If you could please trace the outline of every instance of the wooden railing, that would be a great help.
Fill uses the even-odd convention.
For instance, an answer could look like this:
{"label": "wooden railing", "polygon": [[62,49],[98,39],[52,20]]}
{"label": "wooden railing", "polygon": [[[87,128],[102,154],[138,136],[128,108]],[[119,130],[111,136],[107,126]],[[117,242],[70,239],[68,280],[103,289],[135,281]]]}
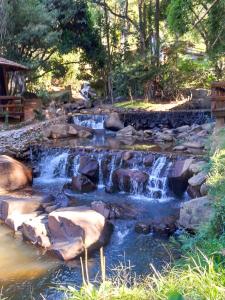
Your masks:
{"label": "wooden railing", "polygon": [[6,123],[8,120],[8,118],[16,118],[22,121],[24,117],[24,107],[23,100],[21,97],[15,96],[0,96],[0,116],[4,118]]}

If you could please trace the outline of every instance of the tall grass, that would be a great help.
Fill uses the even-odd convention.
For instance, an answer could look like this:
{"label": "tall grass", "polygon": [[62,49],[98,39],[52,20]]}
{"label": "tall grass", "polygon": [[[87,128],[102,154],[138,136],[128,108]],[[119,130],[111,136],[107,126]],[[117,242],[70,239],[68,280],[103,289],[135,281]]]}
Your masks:
{"label": "tall grass", "polygon": [[[110,278],[102,277],[102,279],[97,286],[85,280],[81,289],[76,289],[72,287],[68,287],[65,291],[65,299],[72,300],[165,300],[225,300],[225,270],[222,265],[216,265],[211,257],[209,260],[201,251],[198,251],[198,258],[189,261],[181,267],[174,267],[162,274],[156,271],[152,265],[153,274],[139,280],[135,280],[132,285],[125,279],[119,278]],[[105,274],[105,270],[102,270],[102,274]],[[100,265],[105,267],[104,263]],[[120,276],[119,272],[116,276]]]}

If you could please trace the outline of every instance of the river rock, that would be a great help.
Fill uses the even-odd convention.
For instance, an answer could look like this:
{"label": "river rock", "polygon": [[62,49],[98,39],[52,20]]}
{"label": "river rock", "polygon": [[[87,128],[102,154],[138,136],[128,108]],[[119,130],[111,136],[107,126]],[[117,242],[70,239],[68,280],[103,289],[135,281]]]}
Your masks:
{"label": "river rock", "polygon": [[79,138],[91,138],[93,135],[90,131],[84,130],[79,130],[78,133]]}
{"label": "river rock", "polygon": [[9,216],[17,214],[29,214],[34,212],[38,210],[41,206],[40,198],[33,197],[27,198],[28,197],[22,198],[24,197],[19,198],[8,196],[0,196],[0,218],[4,220],[6,220]]}
{"label": "river rock", "polygon": [[120,169],[115,170],[112,177],[113,187],[114,190],[121,191],[131,192],[133,187],[132,183],[136,183],[134,184],[140,189],[144,189],[147,183],[149,178],[148,174],[142,171],[130,169],[124,169],[120,168]]}
{"label": "river rock", "polygon": [[197,161],[199,162],[194,162],[190,165],[189,169],[192,174],[196,174],[200,172],[206,163],[204,162],[206,161]]}
{"label": "river rock", "polygon": [[156,132],[156,139],[162,141],[168,142],[172,142],[173,140],[173,135],[169,134],[165,134],[165,133],[158,132],[157,134]]}
{"label": "river rock", "polygon": [[48,235],[48,216],[46,215],[41,215],[35,218],[32,218],[23,222],[21,231],[22,231],[24,238],[31,242],[31,243],[36,244],[44,248],[49,248],[51,244]]}
{"label": "river rock", "polygon": [[179,146],[175,146],[173,149],[173,151],[182,151],[186,150],[186,147],[182,145],[177,145]]}
{"label": "river rock", "polygon": [[205,146],[198,142],[187,142],[182,145],[185,146],[187,148],[199,149],[203,149],[204,147]]}
{"label": "river rock", "polygon": [[193,160],[191,159],[187,159],[183,160],[178,160],[174,162],[168,176],[168,183],[170,188],[176,195],[180,196],[184,193],[187,188],[188,184],[188,180],[191,176],[191,174],[189,170],[189,168]]}
{"label": "river rock", "polygon": [[32,171],[23,164],[20,162],[8,156],[4,155],[0,155],[0,193],[5,193],[21,189],[28,185],[32,184]]}
{"label": "river rock", "polygon": [[207,174],[205,172],[201,172],[197,174],[192,177],[188,180],[189,185],[193,186],[194,187],[199,186],[199,187],[205,182],[207,178]]}
{"label": "river rock", "polygon": [[200,192],[201,196],[206,196],[208,194],[209,188],[208,184],[207,183],[203,183],[200,188]]}
{"label": "river rock", "polygon": [[80,159],[80,163],[78,171],[83,175],[87,176],[90,179],[94,182],[96,182],[98,181],[99,173],[99,165],[98,161],[94,158],[90,158],[89,156],[81,156]]}
{"label": "river rock", "polygon": [[127,161],[133,158],[134,154],[132,151],[127,151],[123,153],[122,158],[124,161]]}
{"label": "river rock", "polygon": [[145,156],[143,162],[146,168],[147,167],[151,167],[153,164],[155,160],[155,158],[153,154],[148,154],[150,155]]}
{"label": "river rock", "polygon": [[137,208],[132,207],[131,205],[125,204],[110,203],[106,203],[102,201],[95,201],[91,203],[92,210],[93,209],[104,216],[107,219],[135,219],[137,215],[138,211]]}
{"label": "river rock", "polygon": [[182,133],[187,131],[191,128],[190,127],[189,125],[185,125],[183,126],[177,127],[176,130],[177,132]]}
{"label": "river rock", "polygon": [[124,124],[121,122],[119,114],[115,112],[114,112],[110,114],[106,119],[104,123],[104,125],[105,129],[112,130],[112,131],[116,131],[120,130],[124,128]]}
{"label": "river rock", "polygon": [[68,137],[68,133],[69,125],[67,124],[54,124],[56,125],[52,125],[49,130],[50,130],[50,137],[53,139],[59,139]]}
{"label": "river rock", "polygon": [[149,234],[151,230],[150,225],[148,223],[140,222],[136,224],[135,227],[135,232],[139,233],[140,234]]}
{"label": "river rock", "polygon": [[72,185],[71,183],[72,190],[77,191],[83,193],[85,193],[93,191],[97,188],[95,184],[87,177],[83,175],[79,175],[77,176],[73,176],[72,179]]}
{"label": "river rock", "polygon": [[73,259],[84,252],[85,248],[91,251],[98,249],[103,246],[109,241],[112,230],[112,225],[106,221],[106,219],[100,214],[88,207],[84,206],[78,207],[71,207],[60,209],[49,214],[48,219],[48,224],[50,237],[52,245],[50,251],[54,253],[63,260],[69,260]]}
{"label": "river rock", "polygon": [[180,216],[178,221],[178,225],[183,228],[191,230],[196,231],[199,227],[200,226],[209,222],[213,214],[213,202],[206,196],[202,197],[191,200],[182,204],[180,212]]}
{"label": "river rock", "polygon": [[126,136],[137,136],[137,132],[133,126],[129,125],[130,126],[127,126],[117,132],[116,136],[119,137],[124,136],[128,137]]}

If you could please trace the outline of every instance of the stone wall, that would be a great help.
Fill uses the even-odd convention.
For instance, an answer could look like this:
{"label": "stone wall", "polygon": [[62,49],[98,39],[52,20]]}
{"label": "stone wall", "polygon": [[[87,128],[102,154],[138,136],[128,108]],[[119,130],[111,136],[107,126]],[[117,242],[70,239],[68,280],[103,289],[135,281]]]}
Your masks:
{"label": "stone wall", "polygon": [[126,126],[131,125],[135,127],[135,129],[140,130],[140,129],[144,130],[146,129],[153,128],[160,125],[167,126],[170,128],[174,128],[185,125],[199,124],[200,125],[214,120],[211,115],[211,111],[207,110],[203,110],[201,111],[178,111],[156,112],[150,112],[122,113],[120,114],[121,120],[123,120]]}

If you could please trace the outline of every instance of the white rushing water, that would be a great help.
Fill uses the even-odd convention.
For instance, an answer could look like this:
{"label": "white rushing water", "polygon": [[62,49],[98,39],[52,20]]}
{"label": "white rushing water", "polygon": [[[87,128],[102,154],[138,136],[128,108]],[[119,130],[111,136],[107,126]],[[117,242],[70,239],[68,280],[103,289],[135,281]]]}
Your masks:
{"label": "white rushing water", "polygon": [[82,126],[91,128],[97,130],[103,130],[104,128],[105,115],[77,115],[73,117],[73,120],[74,124]]}
{"label": "white rushing water", "polygon": [[40,178],[44,180],[51,180],[56,178],[61,179],[66,179],[66,169],[68,157],[68,152],[66,151],[60,154],[52,154],[43,155],[40,162],[39,163],[40,174]]}
{"label": "white rushing water", "polygon": [[[99,172],[98,190],[103,190],[106,186],[109,188],[113,187],[113,174],[116,169],[124,167],[121,157],[121,153],[117,152],[109,154],[106,152],[96,152],[89,154],[79,153],[75,153],[73,158],[68,159],[69,154],[67,150],[65,150],[61,153],[50,153],[52,152],[43,153],[39,162],[40,175],[39,179],[44,180],[63,179],[68,180],[69,175],[68,170],[72,170],[72,175],[75,176],[79,175],[80,155],[86,155],[95,158],[98,162],[99,168]],[[144,154],[137,154],[137,157],[133,160],[128,168],[134,171],[134,176],[130,180],[130,194],[132,198],[149,201],[155,200],[162,202],[170,200],[170,196],[168,195],[167,178],[172,163],[167,157],[161,156],[156,159],[151,167],[145,167],[143,163]],[[135,177],[135,171],[142,171],[147,174],[149,178],[147,184],[140,182],[139,176]],[[119,180],[119,192],[125,192],[124,179],[122,175]],[[67,167],[70,162],[71,167]]]}

